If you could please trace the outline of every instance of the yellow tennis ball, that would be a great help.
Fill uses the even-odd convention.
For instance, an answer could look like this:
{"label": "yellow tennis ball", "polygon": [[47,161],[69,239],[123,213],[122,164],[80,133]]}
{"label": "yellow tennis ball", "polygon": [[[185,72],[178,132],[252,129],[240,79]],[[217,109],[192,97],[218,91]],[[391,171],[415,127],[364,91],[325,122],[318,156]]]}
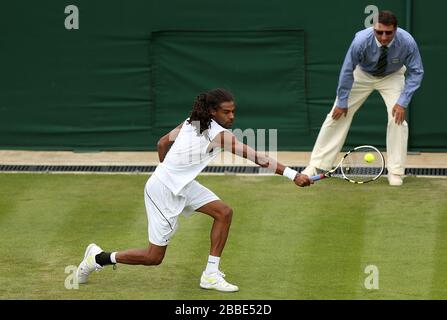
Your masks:
{"label": "yellow tennis ball", "polygon": [[364,159],[367,163],[371,163],[375,161],[375,158],[373,154],[371,153],[367,153],[366,155],[365,153]]}

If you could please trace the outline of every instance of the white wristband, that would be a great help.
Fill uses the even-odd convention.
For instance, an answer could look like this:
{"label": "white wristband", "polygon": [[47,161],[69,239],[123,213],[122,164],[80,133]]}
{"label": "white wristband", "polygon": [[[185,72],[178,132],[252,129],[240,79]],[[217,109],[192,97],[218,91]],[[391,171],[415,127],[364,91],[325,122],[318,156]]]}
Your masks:
{"label": "white wristband", "polygon": [[298,172],[288,167],[287,166],[284,170],[283,175],[284,176],[288,178],[293,181],[294,181],[296,176],[297,176]]}

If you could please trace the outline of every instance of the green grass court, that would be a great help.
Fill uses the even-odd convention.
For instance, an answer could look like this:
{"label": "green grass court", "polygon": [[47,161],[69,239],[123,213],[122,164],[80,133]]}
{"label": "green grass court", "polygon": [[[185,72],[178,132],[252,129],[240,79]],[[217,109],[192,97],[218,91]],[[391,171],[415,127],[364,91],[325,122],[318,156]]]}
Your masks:
{"label": "green grass court", "polygon": [[[109,267],[91,276],[89,284],[71,290],[65,289],[66,267],[81,262],[87,244],[93,241],[107,251],[147,246],[147,223],[142,190],[148,176],[142,175],[4,174],[0,174],[0,299],[282,299],[447,299],[447,179],[406,178],[403,188],[389,187],[386,179],[364,186],[358,186],[334,179],[320,182],[310,188],[299,189],[283,177],[201,176],[197,179],[234,208],[232,229],[221,262],[221,268],[227,275],[227,279],[240,287],[240,292],[227,294],[199,289],[199,278],[208,258],[209,235],[212,219],[202,214],[197,214],[187,219],[182,216],[179,229],[172,241],[162,265],[153,267],[118,265],[117,271]],[[379,270],[379,290],[366,290],[364,268],[374,264]]]}

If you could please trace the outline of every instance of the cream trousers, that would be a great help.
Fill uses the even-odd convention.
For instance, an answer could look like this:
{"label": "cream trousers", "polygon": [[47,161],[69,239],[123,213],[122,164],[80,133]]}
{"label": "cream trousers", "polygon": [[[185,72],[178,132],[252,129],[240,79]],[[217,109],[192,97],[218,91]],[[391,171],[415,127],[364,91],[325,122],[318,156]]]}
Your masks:
{"label": "cream trousers", "polygon": [[394,73],[382,78],[375,77],[361,70],[358,66],[354,71],[354,83],[348,99],[348,113],[346,117],[342,116],[339,120],[332,120],[332,111],[327,115],[326,119],[321,128],[316,142],[311,155],[310,166],[326,170],[329,170],[337,164],[337,155],[341,150],[346,139],[353,117],[357,110],[361,107],[372,92],[376,90],[380,93],[387,107],[388,117],[387,133],[386,137],[387,151],[387,163],[388,171],[397,175],[404,175],[407,155],[408,133],[408,124],[405,120],[401,126],[396,124],[392,115],[392,111],[400,96],[405,84],[405,67]]}

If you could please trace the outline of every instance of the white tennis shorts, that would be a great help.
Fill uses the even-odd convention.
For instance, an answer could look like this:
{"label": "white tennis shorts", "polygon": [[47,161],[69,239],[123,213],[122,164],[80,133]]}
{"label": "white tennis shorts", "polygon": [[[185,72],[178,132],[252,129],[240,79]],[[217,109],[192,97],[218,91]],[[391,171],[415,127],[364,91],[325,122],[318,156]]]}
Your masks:
{"label": "white tennis shorts", "polygon": [[178,228],[178,219],[181,213],[188,218],[194,211],[206,204],[220,199],[210,190],[194,180],[184,187],[176,197],[155,175],[152,175],[147,182],[144,191],[144,197],[148,220],[148,234],[150,243],[160,246],[166,246]]}

